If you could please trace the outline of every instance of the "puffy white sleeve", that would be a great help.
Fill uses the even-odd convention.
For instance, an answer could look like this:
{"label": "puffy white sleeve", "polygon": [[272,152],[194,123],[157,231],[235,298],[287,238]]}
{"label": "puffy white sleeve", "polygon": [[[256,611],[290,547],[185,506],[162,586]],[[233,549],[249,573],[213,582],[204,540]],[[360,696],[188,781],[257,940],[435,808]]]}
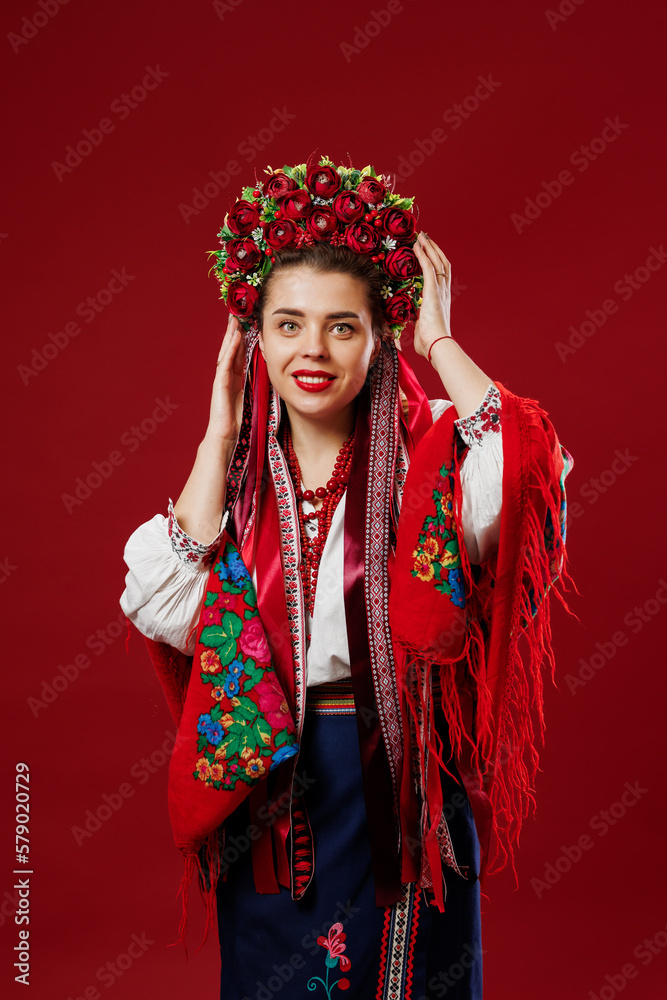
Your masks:
{"label": "puffy white sleeve", "polygon": [[227,521],[228,511],[223,517],[219,534],[210,544],[200,543],[188,536],[178,525],[170,498],[167,517],[158,514],[137,528],[127,541],[124,552],[124,560],[129,570],[125,579],[125,589],[120,599],[120,605],[123,611],[143,635],[154,640],[164,642],[187,654],[193,654],[196,643],[195,628],[197,624],[205,594],[208,576]]}
{"label": "puffy white sleeve", "polygon": [[[471,563],[480,564],[496,550],[499,542],[502,495],[503,460],[502,435],[500,423],[501,397],[497,388],[492,382],[479,406],[472,415],[454,421],[458,431],[468,448],[461,464],[462,520],[466,549]],[[434,421],[453,404],[449,399],[429,400]]]}

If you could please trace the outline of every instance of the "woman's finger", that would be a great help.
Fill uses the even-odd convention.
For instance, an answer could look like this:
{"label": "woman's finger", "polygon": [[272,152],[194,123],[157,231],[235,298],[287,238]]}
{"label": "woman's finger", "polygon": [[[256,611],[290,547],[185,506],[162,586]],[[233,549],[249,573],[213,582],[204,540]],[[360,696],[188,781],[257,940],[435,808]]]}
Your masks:
{"label": "woman's finger", "polygon": [[424,280],[424,290],[428,293],[432,289],[436,287],[437,282],[434,263],[421,241],[418,239],[414,245],[414,249],[422,269]]}
{"label": "woman's finger", "polygon": [[436,247],[441,266],[437,269],[442,273],[444,273],[448,280],[451,275],[451,263],[446,257],[444,253]]}
{"label": "woman's finger", "polygon": [[451,275],[451,263],[446,257],[444,253],[436,243],[428,237],[427,239],[428,243],[434,254],[437,259],[436,268],[435,266],[436,273],[444,273],[448,279]]}
{"label": "woman's finger", "polygon": [[235,355],[238,345],[238,340],[235,336],[240,327],[239,326],[237,317],[232,314],[230,314],[226,331],[221,346],[216,363],[216,367],[223,365],[225,361],[228,361],[228,356],[233,352]]}

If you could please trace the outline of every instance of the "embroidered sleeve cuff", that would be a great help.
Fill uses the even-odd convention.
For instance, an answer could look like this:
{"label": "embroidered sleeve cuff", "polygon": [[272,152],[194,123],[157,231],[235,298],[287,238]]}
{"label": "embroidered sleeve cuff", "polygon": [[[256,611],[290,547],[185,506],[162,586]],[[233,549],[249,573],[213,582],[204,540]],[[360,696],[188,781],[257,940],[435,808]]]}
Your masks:
{"label": "embroidered sleeve cuff", "polygon": [[206,568],[210,566],[214,559],[228,518],[229,511],[225,511],[222,519],[220,531],[214,540],[207,544],[198,542],[186,533],[178,523],[171,498],[169,498],[168,511],[168,533],[173,551],[182,561],[193,567]]}
{"label": "embroidered sleeve cuff", "polygon": [[501,427],[500,423],[501,403],[500,393],[495,384],[491,383],[482,401],[478,407],[471,415],[456,420],[455,424],[465,443],[470,447],[480,446],[493,435],[500,433]]}

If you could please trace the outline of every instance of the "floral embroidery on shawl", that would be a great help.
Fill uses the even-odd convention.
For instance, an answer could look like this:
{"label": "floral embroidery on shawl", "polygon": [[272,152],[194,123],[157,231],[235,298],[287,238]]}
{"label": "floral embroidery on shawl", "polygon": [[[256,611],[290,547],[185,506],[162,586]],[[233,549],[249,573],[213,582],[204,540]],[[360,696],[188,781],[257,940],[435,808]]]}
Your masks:
{"label": "floral embroidery on shawl", "polygon": [[454,515],[454,482],[453,471],[445,463],[440,468],[432,495],[434,503],[434,514],[428,514],[424,520],[416,548],[413,552],[414,563],[411,575],[427,583],[432,582],[436,590],[448,596],[452,603],[461,608],[465,606],[461,560]]}
{"label": "floral embroidery on shawl", "polygon": [[269,770],[297,752],[293,725],[288,706],[271,665],[270,651],[256,607],[256,597],[249,574],[234,546],[228,542],[212,570],[220,581],[220,589],[207,591],[202,614],[203,627],[199,641],[206,648],[198,654],[201,683],[210,686],[212,704],[210,710],[199,715],[197,726],[197,750],[201,755],[195,764],[194,778],[215,789],[232,790],[239,781],[253,786]]}

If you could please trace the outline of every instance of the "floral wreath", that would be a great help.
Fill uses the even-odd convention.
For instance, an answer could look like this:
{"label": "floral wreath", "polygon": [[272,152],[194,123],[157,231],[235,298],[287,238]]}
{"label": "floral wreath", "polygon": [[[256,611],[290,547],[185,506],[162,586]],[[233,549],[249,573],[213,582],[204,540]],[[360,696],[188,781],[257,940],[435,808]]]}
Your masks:
{"label": "floral wreath", "polygon": [[391,190],[385,175],[378,175],[370,164],[361,170],[335,164],[323,155],[318,161],[275,169],[268,166],[265,171],[269,176],[252,187],[246,187],[226,216],[219,236],[222,249],[209,251],[217,259],[212,268],[221,284],[221,297],[246,331],[252,326],[251,317],[259,295],[258,288],[281,250],[327,242],[334,246],[346,246],[355,252],[370,256],[385,278],[381,291],[384,302],[384,315],[393,336],[398,339],[404,326],[416,317],[420,305],[423,280],[420,263],[412,247],[417,237],[412,198],[404,198]]}

